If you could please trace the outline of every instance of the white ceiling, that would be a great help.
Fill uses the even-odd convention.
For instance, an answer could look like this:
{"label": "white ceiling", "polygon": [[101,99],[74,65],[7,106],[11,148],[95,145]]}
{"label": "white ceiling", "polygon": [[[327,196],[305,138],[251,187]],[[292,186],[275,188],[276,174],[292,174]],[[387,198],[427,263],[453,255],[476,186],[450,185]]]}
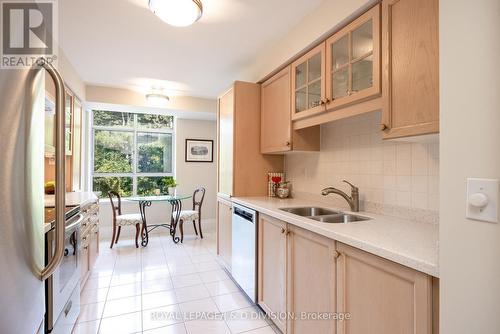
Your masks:
{"label": "white ceiling", "polygon": [[233,81],[241,78],[236,77],[245,67],[249,66],[260,52],[272,46],[303,18],[320,4],[322,0],[203,0],[204,13],[200,21],[189,27],[179,28],[168,26],[147,9],[147,0],[66,0],[59,2],[60,18],[59,26],[61,47],[83,80],[88,84],[129,88],[144,92],[154,85],[167,88],[167,93],[214,98]]}

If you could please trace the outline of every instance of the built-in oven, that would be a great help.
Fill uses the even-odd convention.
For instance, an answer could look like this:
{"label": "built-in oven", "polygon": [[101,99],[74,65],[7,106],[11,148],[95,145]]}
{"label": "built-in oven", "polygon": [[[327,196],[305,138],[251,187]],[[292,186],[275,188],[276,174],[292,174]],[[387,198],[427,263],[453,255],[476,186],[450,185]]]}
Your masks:
{"label": "built-in oven", "polygon": [[[66,333],[70,334],[78,317],[80,308],[80,239],[80,227],[83,217],[78,206],[67,211],[66,218],[64,244],[64,255],[60,265],[50,278],[46,279],[46,333],[61,334]],[[55,230],[53,229],[46,234],[46,249],[45,256],[47,264],[51,259],[55,250]]]}

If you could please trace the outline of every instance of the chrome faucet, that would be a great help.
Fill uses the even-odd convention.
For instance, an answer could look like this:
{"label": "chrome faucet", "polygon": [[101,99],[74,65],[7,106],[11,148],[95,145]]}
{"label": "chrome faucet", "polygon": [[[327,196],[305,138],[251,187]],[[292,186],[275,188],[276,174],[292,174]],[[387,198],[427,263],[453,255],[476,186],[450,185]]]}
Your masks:
{"label": "chrome faucet", "polygon": [[352,186],[351,187],[351,196],[348,195],[344,192],[340,190],[333,187],[328,187],[323,189],[321,192],[322,195],[325,196],[329,194],[337,194],[343,197],[348,203],[351,209],[351,211],[355,212],[359,212],[359,188],[355,186],[349,182],[345,180],[342,181]]}

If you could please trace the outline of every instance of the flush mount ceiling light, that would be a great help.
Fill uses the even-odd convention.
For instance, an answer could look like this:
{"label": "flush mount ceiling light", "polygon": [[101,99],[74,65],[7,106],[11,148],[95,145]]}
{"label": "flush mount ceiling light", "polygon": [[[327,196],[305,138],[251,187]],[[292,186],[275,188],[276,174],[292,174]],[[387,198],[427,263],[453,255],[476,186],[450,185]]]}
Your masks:
{"label": "flush mount ceiling light", "polygon": [[146,94],[146,99],[148,103],[149,104],[153,106],[162,106],[166,105],[169,100],[168,96],[164,94],[162,89],[154,88],[153,88],[151,93]]}
{"label": "flush mount ceiling light", "polygon": [[152,12],[165,22],[173,26],[183,27],[188,26],[199,20],[202,15],[203,7],[200,0],[149,0],[149,7]]}

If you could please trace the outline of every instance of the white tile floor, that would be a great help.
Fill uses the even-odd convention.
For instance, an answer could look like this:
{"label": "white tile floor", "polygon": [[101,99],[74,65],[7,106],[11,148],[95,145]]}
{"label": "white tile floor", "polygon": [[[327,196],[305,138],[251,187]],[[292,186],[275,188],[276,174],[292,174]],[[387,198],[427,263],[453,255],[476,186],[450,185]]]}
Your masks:
{"label": "white tile floor", "polygon": [[256,317],[259,313],[258,308],[250,303],[228,276],[216,260],[214,236],[209,234],[203,239],[185,236],[183,244],[174,244],[168,234],[152,235],[148,247],[136,249],[132,240],[122,240],[110,250],[108,241],[101,243],[100,255],[81,296],[81,313],[73,334],[124,334],[129,333],[160,334],[223,334],[227,333],[270,334],[280,333],[268,321],[261,317]]}

